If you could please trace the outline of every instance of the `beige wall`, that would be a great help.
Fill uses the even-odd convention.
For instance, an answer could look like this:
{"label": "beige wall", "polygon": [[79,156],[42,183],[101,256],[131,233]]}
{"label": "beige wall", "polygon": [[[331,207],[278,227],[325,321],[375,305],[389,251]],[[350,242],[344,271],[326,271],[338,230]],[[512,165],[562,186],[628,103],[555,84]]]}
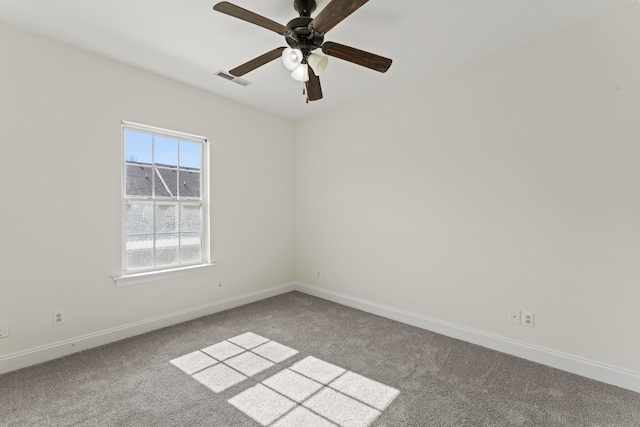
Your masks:
{"label": "beige wall", "polygon": [[[0,169],[0,240],[0,319],[10,321],[11,337],[0,339],[0,356],[112,328],[293,281],[294,277],[294,123],[122,64],[0,24],[0,137],[2,165]],[[122,119],[209,137],[211,142],[212,204],[212,252],[219,265],[214,273],[117,289],[111,278],[120,274],[121,246],[121,165],[120,123]],[[52,327],[51,311],[65,309],[66,324]],[[223,288],[217,288],[218,279],[223,281]]]}
{"label": "beige wall", "polygon": [[[640,274],[639,122],[640,112],[638,10],[634,7],[491,56],[296,124],[296,276],[299,281],[359,298],[636,372],[640,371]],[[509,308],[528,310],[536,314],[535,329],[507,323]]]}

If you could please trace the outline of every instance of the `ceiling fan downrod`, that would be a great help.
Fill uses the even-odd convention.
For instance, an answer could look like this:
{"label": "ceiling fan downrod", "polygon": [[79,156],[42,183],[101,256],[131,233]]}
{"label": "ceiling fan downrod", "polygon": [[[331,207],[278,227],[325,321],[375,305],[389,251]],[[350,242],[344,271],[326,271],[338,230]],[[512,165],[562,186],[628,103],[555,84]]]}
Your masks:
{"label": "ceiling fan downrod", "polygon": [[286,26],[294,33],[286,36],[286,40],[290,47],[301,50],[304,54],[306,59],[311,51],[321,47],[324,40],[324,35],[313,30],[309,25],[313,20],[310,16],[316,9],[316,0],[294,0],[294,7],[300,16],[289,21]]}
{"label": "ceiling fan downrod", "polygon": [[299,13],[300,17],[310,17],[313,12],[315,11],[316,7],[316,0],[294,0],[294,6],[295,10]]}

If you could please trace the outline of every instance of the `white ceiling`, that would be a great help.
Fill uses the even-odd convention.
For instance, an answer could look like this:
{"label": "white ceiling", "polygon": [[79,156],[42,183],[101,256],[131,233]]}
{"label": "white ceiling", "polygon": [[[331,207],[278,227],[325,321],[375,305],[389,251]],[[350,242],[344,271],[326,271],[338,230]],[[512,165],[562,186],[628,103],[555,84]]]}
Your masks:
{"label": "white ceiling", "polygon": [[[375,92],[410,83],[426,76],[576,24],[637,1],[633,0],[371,0],[325,35],[325,41],[334,41],[391,58],[394,62],[388,72],[383,74],[334,58],[329,58],[329,64],[321,79],[325,98],[305,105],[301,83],[294,81],[278,59],[245,75],[252,84],[244,87],[213,75],[219,70],[227,71],[278,46],[286,46],[284,38],[270,31],[212,10],[215,0],[0,0],[0,22],[16,26],[182,82],[290,119],[298,119],[310,116]],[[230,2],[283,24],[297,16],[291,0],[233,0]],[[317,0],[319,6],[313,17],[330,0]]]}

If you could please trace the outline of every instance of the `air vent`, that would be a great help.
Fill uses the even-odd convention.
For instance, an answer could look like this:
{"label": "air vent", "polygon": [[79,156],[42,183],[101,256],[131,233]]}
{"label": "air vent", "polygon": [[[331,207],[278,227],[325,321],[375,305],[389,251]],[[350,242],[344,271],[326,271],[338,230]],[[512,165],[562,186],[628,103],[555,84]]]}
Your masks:
{"label": "air vent", "polygon": [[239,84],[243,86],[247,86],[251,84],[252,83],[248,81],[231,75],[221,70],[216,73],[217,77],[218,76],[231,81],[235,83]]}

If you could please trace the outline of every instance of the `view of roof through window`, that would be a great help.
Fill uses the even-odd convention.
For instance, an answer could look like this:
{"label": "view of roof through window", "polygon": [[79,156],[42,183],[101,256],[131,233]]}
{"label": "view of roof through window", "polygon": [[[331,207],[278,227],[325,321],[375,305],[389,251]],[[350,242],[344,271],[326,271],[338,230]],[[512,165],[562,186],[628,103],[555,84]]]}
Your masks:
{"label": "view of roof through window", "polygon": [[203,223],[203,141],[192,141],[173,136],[173,132],[167,131],[168,135],[156,133],[154,129],[135,129],[124,127],[125,217],[125,234],[123,267],[124,271],[160,269],[182,265],[190,265],[204,262],[206,257]]}
{"label": "view of roof through window", "polygon": [[126,190],[128,196],[183,198],[199,198],[201,182],[201,144],[183,140],[126,129],[125,134]]}

